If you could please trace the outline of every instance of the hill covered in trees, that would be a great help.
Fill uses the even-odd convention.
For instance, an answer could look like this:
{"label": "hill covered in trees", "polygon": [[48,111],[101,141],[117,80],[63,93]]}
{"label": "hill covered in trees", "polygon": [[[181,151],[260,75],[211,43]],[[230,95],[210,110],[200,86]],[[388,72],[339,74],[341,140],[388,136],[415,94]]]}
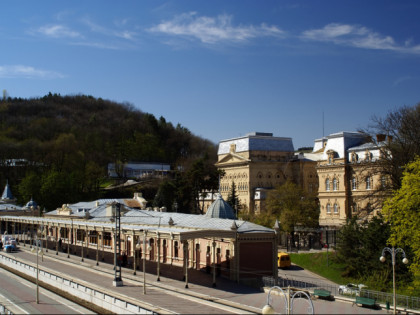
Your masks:
{"label": "hill covered in trees", "polygon": [[196,160],[205,156],[211,161],[216,160],[216,146],[209,141],[194,135],[186,128],[180,125],[174,126],[162,117],[157,119],[151,114],[142,112],[129,104],[122,104],[86,95],[64,96],[51,93],[41,98],[26,99],[18,98],[4,98],[0,103],[0,182],[2,186],[8,180],[20,204],[27,202],[31,197],[43,206],[50,210],[64,203],[70,203],[88,199],[98,198],[101,194],[100,185],[106,176],[108,163],[124,164],[130,161],[155,162],[169,163],[173,169],[181,168],[186,169]]}

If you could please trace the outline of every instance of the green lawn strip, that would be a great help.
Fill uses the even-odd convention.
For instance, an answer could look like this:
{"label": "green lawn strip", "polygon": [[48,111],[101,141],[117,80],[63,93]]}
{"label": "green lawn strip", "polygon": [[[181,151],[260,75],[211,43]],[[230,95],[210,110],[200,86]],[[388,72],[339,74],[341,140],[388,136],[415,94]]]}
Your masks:
{"label": "green lawn strip", "polygon": [[328,262],[327,259],[327,253],[314,253],[290,254],[291,262],[303,268],[319,275],[325,278],[338,284],[344,284],[352,281],[347,278],[342,277],[341,275],[344,265],[335,263],[332,259],[331,253],[329,253]]}

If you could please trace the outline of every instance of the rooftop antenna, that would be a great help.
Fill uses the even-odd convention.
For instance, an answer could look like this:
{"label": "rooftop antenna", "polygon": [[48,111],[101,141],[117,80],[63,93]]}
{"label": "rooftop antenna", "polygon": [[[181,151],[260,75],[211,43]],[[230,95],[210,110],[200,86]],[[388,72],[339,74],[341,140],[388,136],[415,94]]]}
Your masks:
{"label": "rooftop antenna", "polygon": [[324,111],[322,111],[322,136],[324,139]]}

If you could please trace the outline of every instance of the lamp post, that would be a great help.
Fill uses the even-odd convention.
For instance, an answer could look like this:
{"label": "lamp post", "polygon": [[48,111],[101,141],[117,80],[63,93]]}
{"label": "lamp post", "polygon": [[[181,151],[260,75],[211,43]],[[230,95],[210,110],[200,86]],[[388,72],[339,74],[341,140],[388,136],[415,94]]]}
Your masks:
{"label": "lamp post", "polygon": [[385,247],[382,251],[382,253],[380,259],[381,262],[384,263],[386,259],[385,257],[385,253],[388,252],[391,254],[392,260],[393,280],[393,300],[394,312],[392,313],[396,314],[396,293],[395,274],[395,267],[396,261],[395,263],[396,255],[397,253],[401,252],[403,257],[402,261],[404,264],[408,264],[408,260],[405,253],[403,249],[399,248],[395,249],[394,247],[390,248],[389,247]]}
{"label": "lamp post", "polygon": [[36,250],[36,265],[37,263],[36,272],[36,303],[39,304],[39,250],[40,252],[39,248],[38,237],[36,237],[36,249],[34,247],[30,250],[33,252]]}
{"label": "lamp post", "polygon": [[298,291],[291,295],[290,292],[290,287],[287,288],[286,292],[281,288],[277,286],[273,286],[268,292],[267,300],[267,304],[262,308],[262,314],[277,314],[280,312],[276,312],[271,304],[270,293],[271,295],[272,290],[279,290],[284,300],[284,309],[286,314],[293,314],[293,310],[294,300],[295,297],[299,297],[306,296],[306,299],[304,299],[309,305],[307,310],[308,314],[314,314],[314,309],[312,301],[309,295],[302,291]]}

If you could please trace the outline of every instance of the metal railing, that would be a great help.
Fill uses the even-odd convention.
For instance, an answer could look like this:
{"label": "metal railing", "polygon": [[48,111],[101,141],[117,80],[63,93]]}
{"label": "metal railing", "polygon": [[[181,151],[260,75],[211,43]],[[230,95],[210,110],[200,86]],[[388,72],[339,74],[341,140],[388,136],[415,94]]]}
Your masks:
{"label": "metal railing", "polygon": [[[288,286],[296,288],[310,290],[319,289],[321,288],[330,291],[332,295],[337,296],[356,297],[356,291],[352,294],[339,294],[339,285],[334,285],[323,282],[314,281],[300,280],[290,278],[286,278],[278,277],[276,282],[274,277],[267,276],[262,278],[263,286],[271,287],[276,285],[282,287],[288,287]],[[392,306],[393,300],[393,294],[391,293],[377,291],[362,289],[360,295],[360,296],[375,299],[377,303],[388,304]],[[405,309],[420,310],[420,297],[416,297],[396,294],[396,306]]]}
{"label": "metal railing", "polygon": [[14,313],[10,311],[7,307],[1,304],[0,305],[0,314],[2,314],[13,315]]}

